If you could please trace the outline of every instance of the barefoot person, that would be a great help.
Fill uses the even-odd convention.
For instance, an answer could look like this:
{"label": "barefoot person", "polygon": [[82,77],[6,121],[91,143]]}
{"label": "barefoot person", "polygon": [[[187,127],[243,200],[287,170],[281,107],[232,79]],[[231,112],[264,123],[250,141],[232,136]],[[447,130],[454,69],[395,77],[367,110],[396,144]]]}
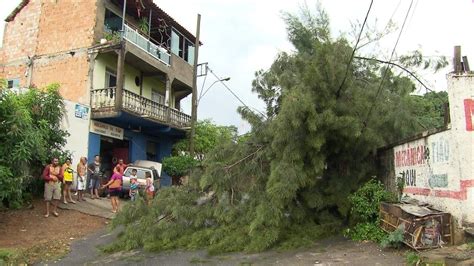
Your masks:
{"label": "barefoot person", "polygon": [[110,195],[112,208],[112,212],[114,213],[118,212],[119,208],[119,200],[118,198],[120,194],[122,187],[122,175],[119,175],[121,174],[115,172],[110,179],[109,182],[102,186],[102,189],[106,187],[108,187]]}
{"label": "barefoot person", "polygon": [[73,169],[71,166],[72,163],[70,158],[67,158],[61,169],[61,173],[63,173],[63,202],[64,204],[68,204],[68,202],[75,204],[76,202],[72,199],[71,190],[71,186],[73,182]]}
{"label": "barefoot person", "polygon": [[57,211],[57,207],[58,203],[61,198],[61,186],[60,184],[63,178],[61,172],[61,168],[59,165],[59,160],[57,157],[52,159],[51,164],[47,165],[43,171],[42,177],[45,182],[44,191],[44,197],[46,204],[46,214],[44,215],[46,218],[49,217],[50,211],[50,206],[52,203],[52,214],[57,217],[59,216]]}
{"label": "barefoot person", "polygon": [[88,170],[90,182],[91,195],[91,199],[95,199],[93,198],[99,199],[98,190],[100,184],[101,166],[100,159],[99,155],[95,155],[94,160],[95,161],[88,165]]}
{"label": "barefoot person", "polygon": [[87,158],[85,157],[81,157],[79,162],[77,166],[77,189],[78,195],[77,200],[80,201],[86,201],[84,197],[83,198],[86,184],[87,162]]}

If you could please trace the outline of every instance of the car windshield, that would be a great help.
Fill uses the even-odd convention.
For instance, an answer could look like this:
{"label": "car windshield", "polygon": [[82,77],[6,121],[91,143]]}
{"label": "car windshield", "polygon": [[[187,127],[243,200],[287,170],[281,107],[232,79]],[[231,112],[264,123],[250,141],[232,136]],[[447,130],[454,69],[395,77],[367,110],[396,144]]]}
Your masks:
{"label": "car windshield", "polygon": [[145,173],[150,173],[150,178],[151,176],[151,172],[152,171],[143,169],[137,168],[127,168],[125,172],[124,171],[124,176],[131,176],[131,173],[133,169],[136,169],[137,171],[137,177],[140,179],[144,179],[146,178]]}

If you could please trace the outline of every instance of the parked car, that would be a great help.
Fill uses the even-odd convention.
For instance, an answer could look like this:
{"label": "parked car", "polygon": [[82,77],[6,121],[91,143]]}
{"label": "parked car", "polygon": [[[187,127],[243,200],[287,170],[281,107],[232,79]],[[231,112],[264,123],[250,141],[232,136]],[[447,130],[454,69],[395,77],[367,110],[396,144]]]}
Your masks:
{"label": "parked car", "polygon": [[151,178],[156,190],[160,187],[160,181],[162,165],[158,162],[143,160],[138,160],[131,164],[128,165],[124,172],[123,179],[123,188],[122,190],[124,193],[129,191],[130,187],[130,176],[133,169],[137,169],[137,178],[140,187],[144,188],[146,185],[146,181],[145,179],[146,173],[150,173]]}

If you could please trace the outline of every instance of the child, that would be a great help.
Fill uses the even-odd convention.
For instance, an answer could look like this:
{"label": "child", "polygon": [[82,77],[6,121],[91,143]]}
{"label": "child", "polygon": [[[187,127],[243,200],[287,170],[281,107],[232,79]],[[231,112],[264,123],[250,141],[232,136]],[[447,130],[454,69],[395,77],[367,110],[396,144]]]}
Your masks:
{"label": "child", "polygon": [[149,177],[149,173],[146,173],[146,185],[145,189],[147,205],[150,205],[152,200],[153,200],[155,192],[155,188],[152,181],[151,177]]}
{"label": "child", "polygon": [[[131,184],[130,185],[129,196],[131,199],[131,201],[135,201],[138,196],[138,193],[139,183],[138,183],[136,175],[134,176],[133,174],[130,176],[130,180]],[[133,171],[131,172],[133,173]],[[136,171],[135,172],[136,174]]]}

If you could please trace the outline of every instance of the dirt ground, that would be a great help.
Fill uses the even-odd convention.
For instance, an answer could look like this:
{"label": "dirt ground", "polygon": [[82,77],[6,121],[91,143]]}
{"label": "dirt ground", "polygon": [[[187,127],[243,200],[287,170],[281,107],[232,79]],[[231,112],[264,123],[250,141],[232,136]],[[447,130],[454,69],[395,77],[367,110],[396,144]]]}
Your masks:
{"label": "dirt ground", "polygon": [[44,218],[45,208],[44,200],[38,199],[33,202],[31,207],[18,210],[12,210],[0,212],[0,249],[5,250],[13,251],[20,256],[18,259],[31,263],[40,260],[49,260],[63,256],[69,252],[71,242],[94,232],[105,227],[108,219],[88,215],[75,211],[58,209],[59,217],[55,217],[51,214],[49,218]]}

